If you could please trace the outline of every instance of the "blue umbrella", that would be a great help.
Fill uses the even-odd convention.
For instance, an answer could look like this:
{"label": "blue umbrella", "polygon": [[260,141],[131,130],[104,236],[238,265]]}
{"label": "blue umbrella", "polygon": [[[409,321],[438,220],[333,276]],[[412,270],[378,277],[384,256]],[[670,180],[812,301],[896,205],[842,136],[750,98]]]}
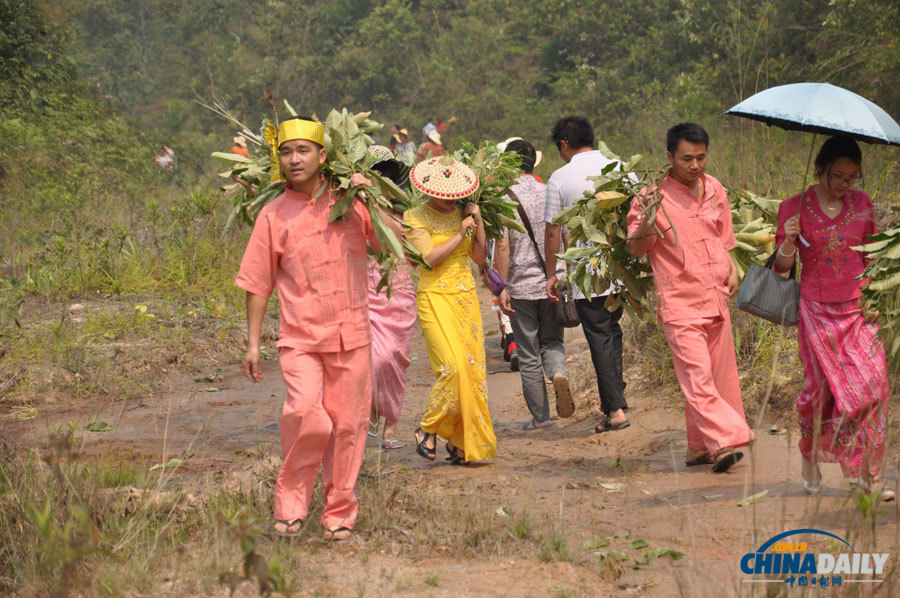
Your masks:
{"label": "blue umbrella", "polygon": [[900,146],[900,125],[880,107],[866,99],[848,90],[826,83],[796,83],[771,88],[758,93],[734,106],[724,113],[753,119],[788,130],[795,130],[828,135],[846,135],[865,142]]}
{"label": "blue umbrella", "polygon": [[[900,146],[900,125],[880,107],[855,93],[828,83],[811,83],[807,82],[777,86],[758,93],[734,106],[724,113],[756,120],[788,130],[795,130],[814,133],[802,190],[806,190],[806,183],[811,163],[816,134],[845,135],[864,142]],[[804,245],[810,246],[801,234],[799,239]]]}

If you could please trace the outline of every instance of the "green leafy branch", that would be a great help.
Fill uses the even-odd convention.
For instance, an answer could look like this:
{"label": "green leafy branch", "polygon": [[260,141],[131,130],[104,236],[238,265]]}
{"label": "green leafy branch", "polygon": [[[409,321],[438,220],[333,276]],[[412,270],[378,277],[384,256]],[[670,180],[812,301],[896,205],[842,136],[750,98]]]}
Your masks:
{"label": "green leafy branch", "polygon": [[[381,248],[376,254],[382,274],[378,290],[389,284],[390,274],[397,268],[397,260],[408,259],[430,270],[420,254],[407,242],[399,238],[384,221],[381,212],[401,212],[415,205],[409,194],[372,167],[378,160],[368,149],[374,142],[369,134],[381,129],[383,125],[369,118],[370,112],[350,113],[344,108],[342,111],[332,110],[324,121],[327,158],[322,168],[323,174],[330,184],[320,186],[315,197],[321,196],[329,186],[339,191],[339,198],[331,207],[328,218],[330,222],[342,218],[357,198],[365,203]],[[235,182],[222,188],[233,195],[234,206],[225,227],[237,222],[252,227],[261,209],[284,191],[285,183],[281,181],[271,182],[271,168],[280,166],[271,162],[272,149],[265,134],[266,128],[276,126],[268,118],[263,119],[259,132],[255,133],[237,119],[220,101],[216,100],[208,108],[241,129],[241,134],[251,142],[250,157],[216,151],[212,156],[232,167],[219,175]],[[370,187],[350,187],[350,177],[358,172],[373,182]],[[285,107],[290,114],[297,116],[292,107],[285,100]]]}
{"label": "green leafy branch", "polygon": [[[648,183],[656,184],[653,176],[646,172],[636,177],[637,169],[644,156],[636,155],[624,162],[617,159],[606,166],[599,176],[588,177],[594,184],[594,191],[589,191],[553,219],[553,223],[568,228],[570,241],[567,250],[557,256],[566,262],[566,280],[589,297],[592,291],[601,295],[613,284],[618,285],[618,292],[609,294],[605,301],[605,307],[612,312],[626,303],[639,317],[644,315],[646,297],[653,284],[651,270],[646,260],[635,258],[628,247],[627,216],[633,201]],[[645,210],[661,204],[660,198],[652,197],[644,205]],[[656,234],[662,234],[655,222]]]}
{"label": "green leafy branch", "polygon": [[[852,249],[864,252],[869,263],[859,278],[869,278],[868,282],[862,289],[863,296],[869,307],[880,312],[881,334],[886,343],[886,347],[889,364],[892,369],[900,369],[900,224],[880,233],[869,237],[869,242]],[[900,207],[895,206],[891,208],[895,213],[900,214]]]}
{"label": "green leafy branch", "polygon": [[478,205],[484,224],[487,238],[499,239],[503,237],[506,229],[511,229],[524,233],[526,229],[516,220],[517,204],[507,199],[507,193],[521,173],[521,158],[517,152],[501,152],[495,143],[483,141],[477,149],[472,143],[464,142],[461,148],[454,153],[454,157],[471,168],[478,177],[479,185],[475,192],[469,197],[462,199],[461,203],[473,202]]}

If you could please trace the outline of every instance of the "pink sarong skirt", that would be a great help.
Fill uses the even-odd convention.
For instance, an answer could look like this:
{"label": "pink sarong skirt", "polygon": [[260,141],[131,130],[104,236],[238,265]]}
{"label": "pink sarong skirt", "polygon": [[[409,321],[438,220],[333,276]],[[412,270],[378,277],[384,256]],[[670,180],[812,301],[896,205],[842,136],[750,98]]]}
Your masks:
{"label": "pink sarong skirt", "polygon": [[857,299],[842,302],[826,303],[800,298],[798,331],[799,355],[805,369],[804,387],[797,399],[801,436],[799,447],[803,456],[809,460],[839,463],[846,477],[851,478],[877,474],[881,469],[884,453],[885,419],[889,395],[886,359],[876,324],[865,324]]}
{"label": "pink sarong skirt", "polygon": [[391,279],[391,297],[387,298],[387,289],[382,289],[381,293],[375,292],[381,276],[377,261],[369,257],[369,314],[372,331],[372,375],[373,409],[377,415],[383,417],[388,425],[396,424],[402,408],[407,381],[406,371],[411,362],[409,357],[416,320],[416,292],[407,264],[401,264]]}

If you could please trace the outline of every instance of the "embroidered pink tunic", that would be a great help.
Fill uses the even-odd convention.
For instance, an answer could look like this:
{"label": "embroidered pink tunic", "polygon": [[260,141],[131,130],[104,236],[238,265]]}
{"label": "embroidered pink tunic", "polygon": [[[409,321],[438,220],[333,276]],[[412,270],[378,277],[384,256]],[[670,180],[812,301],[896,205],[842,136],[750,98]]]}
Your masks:
{"label": "embroidered pink tunic", "polygon": [[[802,263],[801,284],[801,297],[822,302],[840,302],[861,297],[860,281],[855,278],[864,271],[865,263],[863,254],[850,248],[866,243],[866,235],[875,234],[876,228],[873,207],[869,195],[861,191],[851,190],[846,194],[842,211],[833,219],[827,216],[821,208],[812,185],[803,195],[803,206],[800,212],[801,233],[811,247],[806,247],[799,240],[795,243]],[[782,202],[779,208],[776,242],[779,246],[784,240],[784,222],[797,213],[800,198],[799,194]]]}
{"label": "embroidered pink tunic", "polygon": [[[867,242],[866,236],[877,233],[872,201],[866,193],[852,189],[843,196],[843,210],[832,219],[823,213],[812,185],[804,194],[800,214],[801,233],[811,247],[796,243],[802,265],[798,334],[799,356],[804,368],[804,386],[796,400],[801,432],[799,448],[804,458],[815,461],[838,462],[847,478],[875,475],[881,470],[884,455],[885,418],[889,397],[886,359],[877,324],[865,322],[858,300],[864,281],[856,278],[865,268],[864,255],[850,248]],[[776,240],[779,245],[784,241],[784,221],[797,214],[800,196],[796,195],[780,204]]]}

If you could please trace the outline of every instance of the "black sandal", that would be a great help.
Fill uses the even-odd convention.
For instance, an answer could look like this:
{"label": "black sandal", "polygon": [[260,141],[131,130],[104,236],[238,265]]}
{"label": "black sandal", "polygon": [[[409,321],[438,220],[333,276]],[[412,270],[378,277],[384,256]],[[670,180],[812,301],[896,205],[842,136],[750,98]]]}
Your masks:
{"label": "black sandal", "polygon": [[468,466],[469,462],[465,460],[465,457],[459,455],[459,449],[453,445],[449,441],[446,445],[446,449],[449,455],[446,459],[448,460],[450,465],[455,466]]}
{"label": "black sandal", "polygon": [[611,419],[607,414],[594,429],[594,433],[601,433],[620,430],[630,426],[630,421],[627,419],[617,424],[612,424]]}
{"label": "black sandal", "polygon": [[337,542],[349,539],[352,535],[352,529],[342,526],[338,526],[325,529],[323,533],[323,539],[326,541],[332,541]]}
{"label": "black sandal", "polygon": [[[435,434],[427,433],[418,428],[415,433],[416,442],[417,442],[416,452],[421,456],[429,460],[434,461],[436,458],[436,451],[434,447],[430,448],[427,445],[429,438],[433,437],[436,438]],[[419,433],[422,433],[423,437],[419,441]]]}
{"label": "black sandal", "polygon": [[715,473],[723,473],[729,470],[734,465],[743,459],[743,453],[735,450],[730,447],[726,447],[717,452],[713,457],[713,462],[712,471]]}
{"label": "black sandal", "polygon": [[691,467],[703,465],[712,465],[714,462],[712,458],[709,453],[702,454],[694,459],[685,461],[685,467]]}

